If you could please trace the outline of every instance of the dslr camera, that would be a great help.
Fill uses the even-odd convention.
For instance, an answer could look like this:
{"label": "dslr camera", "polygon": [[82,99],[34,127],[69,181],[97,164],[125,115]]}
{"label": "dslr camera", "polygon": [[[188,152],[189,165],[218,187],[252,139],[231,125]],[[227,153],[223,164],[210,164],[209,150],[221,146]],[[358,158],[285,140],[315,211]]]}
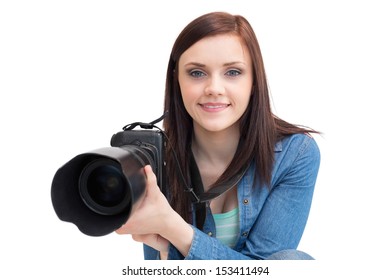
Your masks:
{"label": "dslr camera", "polygon": [[146,180],[143,169],[144,165],[151,165],[156,176],[158,184],[165,196],[165,173],[164,150],[165,144],[163,132],[159,130],[150,130],[155,125],[150,123],[146,130],[133,130],[134,126],[141,124],[136,123],[126,127],[122,131],[113,135],[111,139],[111,147],[102,148],[78,155],[58,169],[53,178],[51,189],[51,198],[54,209],[60,220],[75,224],[82,233],[92,236],[101,236],[111,233],[123,225],[140,202],[145,194],[145,186]]}

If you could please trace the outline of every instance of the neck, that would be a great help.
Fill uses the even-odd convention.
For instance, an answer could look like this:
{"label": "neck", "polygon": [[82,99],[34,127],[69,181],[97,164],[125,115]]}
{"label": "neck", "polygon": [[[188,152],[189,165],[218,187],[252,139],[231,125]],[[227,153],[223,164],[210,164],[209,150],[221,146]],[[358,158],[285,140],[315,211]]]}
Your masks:
{"label": "neck", "polygon": [[214,132],[207,131],[198,126],[194,123],[194,136],[192,144],[192,150],[197,161],[206,161],[212,164],[219,165],[224,165],[226,168],[233,158],[237,148],[239,140],[240,134],[238,124],[222,131]]}

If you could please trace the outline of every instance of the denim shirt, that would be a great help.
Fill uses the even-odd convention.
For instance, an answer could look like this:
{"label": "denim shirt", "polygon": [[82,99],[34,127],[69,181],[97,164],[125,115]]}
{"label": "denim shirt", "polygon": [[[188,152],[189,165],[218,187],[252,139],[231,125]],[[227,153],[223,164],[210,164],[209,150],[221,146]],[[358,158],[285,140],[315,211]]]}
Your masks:
{"label": "denim shirt", "polygon": [[[314,139],[305,134],[295,134],[286,137],[276,143],[274,151],[275,158],[270,187],[254,182],[256,168],[253,163],[237,186],[237,190],[239,213],[239,236],[235,246],[231,248],[223,244],[217,239],[214,221],[209,207],[207,207],[205,223],[202,231],[193,225],[194,235],[187,257],[183,257],[175,247],[170,245],[168,259],[206,260],[249,259],[265,259],[274,253],[284,250],[297,248],[303,233],[308,217],[312,200],[314,188],[320,164],[320,151]],[[159,252],[144,244],[144,259],[159,259]]]}

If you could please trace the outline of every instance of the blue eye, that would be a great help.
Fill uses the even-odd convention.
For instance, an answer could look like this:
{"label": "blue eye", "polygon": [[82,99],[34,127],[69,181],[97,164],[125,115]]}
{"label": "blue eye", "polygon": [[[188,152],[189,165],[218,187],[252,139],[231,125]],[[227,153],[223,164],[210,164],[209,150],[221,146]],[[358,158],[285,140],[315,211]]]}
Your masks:
{"label": "blue eye", "polygon": [[194,77],[195,78],[199,78],[205,76],[205,73],[201,72],[203,71],[196,70],[191,71],[189,72],[190,76]]}
{"label": "blue eye", "polygon": [[231,76],[237,76],[241,74],[242,73],[238,70],[234,69],[227,71],[226,75]]}

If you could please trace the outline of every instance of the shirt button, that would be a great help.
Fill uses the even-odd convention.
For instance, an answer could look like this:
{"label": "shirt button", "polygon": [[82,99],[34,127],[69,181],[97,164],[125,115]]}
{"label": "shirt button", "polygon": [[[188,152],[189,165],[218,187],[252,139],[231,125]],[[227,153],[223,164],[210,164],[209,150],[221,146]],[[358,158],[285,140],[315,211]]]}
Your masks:
{"label": "shirt button", "polygon": [[209,237],[213,236],[213,234],[210,230],[210,232],[208,232],[208,236],[211,236]]}
{"label": "shirt button", "polygon": [[245,205],[249,204],[249,200],[248,199],[244,199],[243,202]]}
{"label": "shirt button", "polygon": [[248,236],[248,232],[243,232],[242,235],[242,237],[247,237]]}

